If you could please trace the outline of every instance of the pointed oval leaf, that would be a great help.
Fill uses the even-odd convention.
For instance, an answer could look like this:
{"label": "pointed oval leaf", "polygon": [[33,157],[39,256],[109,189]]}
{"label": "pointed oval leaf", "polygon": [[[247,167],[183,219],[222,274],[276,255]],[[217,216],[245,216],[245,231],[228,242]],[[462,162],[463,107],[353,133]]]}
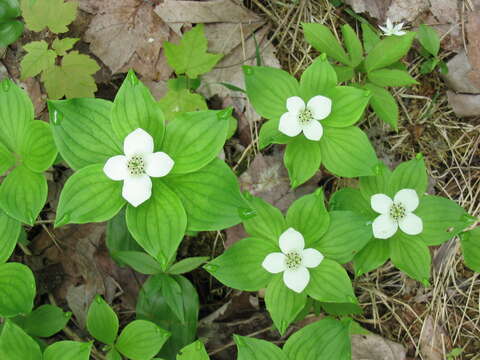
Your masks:
{"label": "pointed oval leaf", "polygon": [[33,307],[33,301],[35,296],[36,290],[35,280],[32,271],[26,266],[19,263],[6,263],[0,265],[0,317],[13,317],[22,314],[26,314],[30,313]]}

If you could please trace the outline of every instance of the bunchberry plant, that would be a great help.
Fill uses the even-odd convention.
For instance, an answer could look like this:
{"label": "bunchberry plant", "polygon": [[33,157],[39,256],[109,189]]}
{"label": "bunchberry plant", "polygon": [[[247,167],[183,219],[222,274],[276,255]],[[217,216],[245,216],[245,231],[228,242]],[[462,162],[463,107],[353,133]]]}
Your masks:
{"label": "bunchberry plant", "polygon": [[31,100],[25,92],[8,78],[0,82],[0,174],[6,176],[0,186],[0,230],[3,235],[0,244],[0,263],[5,262],[10,256],[16,244],[21,228],[21,223],[34,224],[47,199],[47,180],[43,174],[53,163],[57,155],[57,150],[48,123],[34,119],[34,110]]}
{"label": "bunchberry plant", "polygon": [[464,259],[465,265],[474,271],[478,273],[480,272],[480,227],[477,227],[469,231],[464,232],[460,234],[461,245]]}
{"label": "bunchberry plant", "polygon": [[388,20],[385,27],[381,27],[384,32],[385,36],[382,40],[377,32],[366,21],[361,24],[363,35],[363,45],[353,29],[347,24],[341,27],[345,47],[347,52],[337,40],[329,28],[322,24],[310,23],[303,24],[306,39],[317,51],[325,53],[335,63],[334,68],[337,74],[339,82],[353,83],[357,86],[370,91],[369,104],[380,119],[397,129],[399,109],[395,99],[385,87],[407,86],[418,83],[407,73],[405,65],[400,61],[408,52],[416,35],[416,32],[406,32],[401,29],[403,24],[394,25]]}
{"label": "bunchberry plant", "polygon": [[[21,75],[23,79],[36,76],[40,74],[49,98],[53,99],[83,97],[93,97],[97,88],[93,76],[100,68],[96,62],[90,57],[72,49],[79,40],[78,38],[54,38],[51,44],[44,40],[31,42],[23,46],[27,53],[21,62]],[[67,32],[69,24],[76,18],[78,2],[64,2],[64,0],[21,0],[22,13],[27,28],[36,32],[43,31],[46,27],[51,33],[58,34]]]}
{"label": "bunchberry plant", "polygon": [[349,211],[341,211],[327,212],[324,203],[323,191],[319,188],[315,193],[301,197],[293,203],[284,217],[278,209],[259,198],[251,197],[250,201],[257,215],[253,218],[244,221],[243,225],[251,237],[239,241],[229,248],[220,256],[203,267],[222,283],[233,288],[246,291],[256,291],[262,288],[266,288],[265,300],[267,309],[280,333],[284,333],[290,323],[294,321],[307,304],[307,296],[322,303],[356,304],[350,279],[341,264],[351,261],[355,253],[361,250],[371,236],[371,226],[361,217]]}
{"label": "bunchberry plant", "polygon": [[375,269],[390,259],[395,266],[414,279],[428,285],[430,274],[431,257],[428,247],[441,244],[455,236],[461,231],[471,224],[473,219],[457,204],[453,201],[442,197],[426,194],[428,179],[424,161],[422,156],[418,155],[415,159],[399,164],[392,173],[386,166],[378,166],[377,176],[361,177],[358,189],[350,188],[341,189],[334,194],[330,201],[330,209],[335,210],[350,210],[363,217],[372,228],[372,238],[360,252],[354,256],[353,261],[357,277]]}
{"label": "bunchberry plant", "polygon": [[107,353],[107,359],[121,359],[121,355],[132,360],[150,360],[159,352],[161,348],[170,336],[169,332],[159,327],[152,322],[144,320],[135,320],[126,325],[119,335],[119,320],[117,315],[101,296],[97,295],[88,310],[86,327],[89,333],[97,340],[106,345],[103,350]]}
{"label": "bunchberry plant", "polygon": [[444,61],[439,58],[440,43],[440,39],[436,30],[429,26],[424,24],[421,24],[418,29],[417,37],[421,45],[420,49],[420,53],[424,58],[425,60],[422,64],[420,70],[421,74],[428,74],[432,72],[437,66],[442,74],[448,74],[448,68]]}
{"label": "bunchberry plant", "polygon": [[259,66],[244,66],[246,89],[248,97],[257,112],[269,121],[262,126],[259,136],[259,144],[261,149],[272,143],[286,144],[284,162],[290,176],[292,187],[297,187],[312,177],[322,164],[331,172],[339,176],[353,177],[361,175],[371,175],[377,160],[375,153],[366,135],[354,125],[361,117],[370,97],[369,91],[345,86],[337,86],[337,74],[323,55],[313,62],[302,74],[300,82],[283,70]]}
{"label": "bunchberry plant", "polygon": [[0,48],[5,47],[13,43],[20,37],[23,32],[24,28],[24,24],[18,19],[21,15],[20,4],[18,0],[0,0]]}
{"label": "bunchberry plant", "polygon": [[67,224],[105,221],[110,219],[126,205],[126,222],[129,230],[137,242],[166,269],[173,258],[186,230],[193,231],[216,230],[225,228],[240,222],[243,215],[249,213],[248,205],[242,197],[235,176],[228,166],[217,157],[225,142],[232,110],[214,111],[207,110],[182,114],[165,126],[164,115],[148,89],[130,72],[121,87],[113,103],[98,99],[84,99],[49,102],[50,117],[55,140],[63,158],[76,172],[66,183],[61,195],[57,212],[56,227]]}

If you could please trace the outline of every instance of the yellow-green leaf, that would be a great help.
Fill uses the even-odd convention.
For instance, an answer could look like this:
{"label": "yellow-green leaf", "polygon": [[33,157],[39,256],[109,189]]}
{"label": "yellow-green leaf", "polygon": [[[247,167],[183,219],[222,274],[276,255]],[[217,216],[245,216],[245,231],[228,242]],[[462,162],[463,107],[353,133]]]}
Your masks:
{"label": "yellow-green leaf", "polygon": [[27,52],[27,53],[21,62],[21,73],[22,79],[32,77],[37,75],[48,68],[54,65],[56,57],[56,53],[52,50],[48,49],[48,43],[44,41],[35,41],[25,45],[24,48]]}
{"label": "yellow-green leaf", "polygon": [[199,24],[184,34],[179,44],[173,44],[169,42],[164,42],[165,55],[170,66],[174,69],[176,74],[185,74],[192,79],[196,78],[200,75],[209,72],[223,56],[222,54],[212,54],[207,52],[208,42],[204,32],[204,24]]}
{"label": "yellow-green leaf", "polygon": [[204,98],[201,95],[193,93],[187,89],[183,89],[179,90],[169,90],[165,96],[159,101],[160,106],[167,120],[169,121],[173,120],[176,114],[182,112],[190,112],[202,110],[207,110],[208,108]]}
{"label": "yellow-green leaf", "polygon": [[68,26],[75,19],[77,11],[78,3],[73,1],[65,3],[64,0],[38,0],[34,1],[28,0],[22,0],[21,3],[22,12],[27,28],[33,31],[39,32],[48,27],[49,30],[54,33],[64,33],[68,31]]}
{"label": "yellow-green leaf", "polygon": [[52,47],[55,52],[60,56],[65,56],[67,53],[67,51],[71,50],[76,43],[81,39],[77,38],[70,38],[58,39],[58,38],[53,41]]}

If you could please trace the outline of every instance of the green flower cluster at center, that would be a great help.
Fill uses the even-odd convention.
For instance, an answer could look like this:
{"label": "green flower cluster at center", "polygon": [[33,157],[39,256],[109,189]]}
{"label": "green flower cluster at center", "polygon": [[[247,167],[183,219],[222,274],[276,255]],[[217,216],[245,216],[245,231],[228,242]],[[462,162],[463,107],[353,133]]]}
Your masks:
{"label": "green flower cluster at center", "polygon": [[291,251],[286,254],[285,259],[285,263],[286,267],[290,270],[295,270],[299,268],[302,262],[302,257],[299,252],[295,251]]}
{"label": "green flower cluster at center", "polygon": [[145,163],[143,157],[140,155],[134,155],[128,162],[127,167],[130,174],[131,175],[141,175],[145,174]]}
{"label": "green flower cluster at center", "polygon": [[306,108],[298,113],[298,120],[300,124],[305,125],[309,123],[313,120],[313,116],[312,111]]}
{"label": "green flower cluster at center", "polygon": [[406,210],[404,206],[402,204],[398,203],[392,205],[389,212],[391,218],[392,218],[397,221],[400,220],[404,218],[406,214]]}

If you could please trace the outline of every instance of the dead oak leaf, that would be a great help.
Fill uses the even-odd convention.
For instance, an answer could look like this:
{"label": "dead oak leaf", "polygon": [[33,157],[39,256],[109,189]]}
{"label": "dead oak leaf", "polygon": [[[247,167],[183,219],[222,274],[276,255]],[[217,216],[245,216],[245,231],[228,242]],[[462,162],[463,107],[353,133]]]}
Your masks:
{"label": "dead oak leaf", "polygon": [[98,10],[85,35],[85,40],[91,43],[90,50],[96,55],[108,66],[113,73],[126,72],[129,68],[133,68],[143,76],[149,79],[158,80],[162,78],[168,78],[171,72],[164,61],[160,58],[162,43],[170,38],[170,29],[154,12],[151,4],[142,0],[120,0],[114,1],[102,0],[97,4]]}

